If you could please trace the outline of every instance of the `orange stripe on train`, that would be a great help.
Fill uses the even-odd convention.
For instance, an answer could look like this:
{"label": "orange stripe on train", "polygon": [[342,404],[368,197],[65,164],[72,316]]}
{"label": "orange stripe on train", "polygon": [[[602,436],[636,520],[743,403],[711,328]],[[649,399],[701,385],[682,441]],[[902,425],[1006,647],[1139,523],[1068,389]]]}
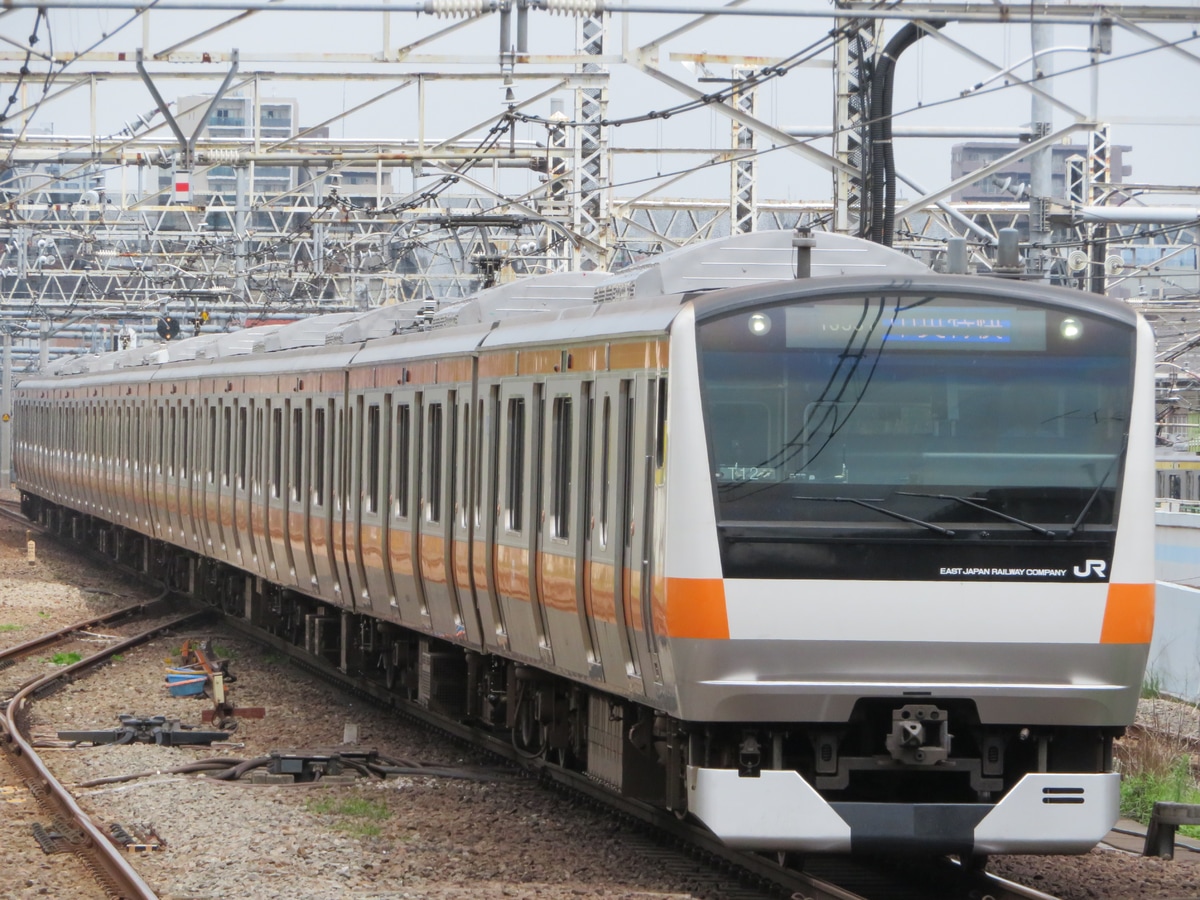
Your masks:
{"label": "orange stripe on train", "polygon": [[1100,640],[1101,644],[1149,644],[1152,638],[1155,603],[1155,587],[1154,583],[1142,584],[1121,584],[1109,583],[1107,599]]}
{"label": "orange stripe on train", "polygon": [[666,581],[666,615],[667,633],[670,637],[704,639],[729,639],[729,628],[723,579],[693,579],[668,577]]}

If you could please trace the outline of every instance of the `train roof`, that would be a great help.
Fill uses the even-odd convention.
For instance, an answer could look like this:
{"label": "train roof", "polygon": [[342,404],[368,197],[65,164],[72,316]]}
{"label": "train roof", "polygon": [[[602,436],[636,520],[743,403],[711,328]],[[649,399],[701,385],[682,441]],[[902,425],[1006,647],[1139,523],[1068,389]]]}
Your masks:
{"label": "train roof", "polygon": [[[115,352],[56,361],[40,374],[52,376],[73,376],[184,362],[222,359],[225,366],[241,356],[237,369],[250,369],[257,354],[310,349],[314,356],[335,357],[315,351],[336,344],[353,351],[357,362],[381,360],[401,346],[406,357],[424,357],[468,352],[480,346],[499,347],[528,341],[533,327],[548,340],[566,342],[616,333],[647,333],[666,329],[683,299],[704,297],[700,304],[707,314],[742,302],[753,293],[742,286],[771,294],[796,290],[794,231],[782,230],[758,232],[691,244],[652,257],[616,272],[588,271],[531,276],[483,290],[462,299],[436,304],[431,298],[386,305],[365,311],[327,314],[221,334],[210,334]],[[893,249],[845,235],[817,231],[811,257],[812,276],[879,276],[878,282],[934,279],[926,265]],[[1013,281],[996,281],[996,291],[1013,291]],[[970,277],[975,289],[990,279]],[[1111,316],[1114,306],[1098,299]],[[1058,291],[1059,299],[1079,292]],[[1076,295],[1075,304],[1090,302]],[[766,284],[780,281],[777,291]]]}

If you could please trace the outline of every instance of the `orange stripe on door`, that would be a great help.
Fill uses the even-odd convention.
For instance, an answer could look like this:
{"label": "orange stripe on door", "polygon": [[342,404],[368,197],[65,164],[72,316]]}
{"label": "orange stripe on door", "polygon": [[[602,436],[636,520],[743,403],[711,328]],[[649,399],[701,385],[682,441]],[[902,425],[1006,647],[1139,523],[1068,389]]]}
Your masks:
{"label": "orange stripe on door", "polygon": [[704,639],[729,639],[729,629],[723,579],[703,579],[667,578],[666,626],[669,637]]}
{"label": "orange stripe on door", "polygon": [[1107,601],[1100,640],[1101,644],[1150,644],[1153,630],[1155,599],[1155,585],[1151,584],[1110,584],[1108,588]]}

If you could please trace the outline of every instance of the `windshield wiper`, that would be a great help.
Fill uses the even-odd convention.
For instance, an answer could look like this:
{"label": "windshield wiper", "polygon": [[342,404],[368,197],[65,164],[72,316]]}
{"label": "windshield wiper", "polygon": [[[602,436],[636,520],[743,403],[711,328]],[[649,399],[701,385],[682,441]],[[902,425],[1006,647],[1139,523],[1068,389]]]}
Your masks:
{"label": "windshield wiper", "polygon": [[1056,538],[1058,533],[1035,524],[990,508],[964,497],[955,495],[913,492],[897,491],[897,495],[920,497],[954,501],[981,511],[993,516],[1021,526],[1050,538]]}
{"label": "windshield wiper", "polygon": [[1121,459],[1128,445],[1128,434],[1126,432],[1121,450],[1113,458],[1104,474],[1092,492],[1067,533],[1068,537],[1073,536],[1080,527],[1093,504],[1100,494],[1117,464]]}
{"label": "windshield wiper", "polygon": [[795,495],[791,499],[798,500],[849,503],[866,508],[896,519],[918,525],[946,536],[951,537],[955,535],[954,531],[932,523],[896,512],[874,504],[882,502],[882,498],[876,499],[872,497],[873,502],[868,502],[857,498],[845,497],[832,497]]}

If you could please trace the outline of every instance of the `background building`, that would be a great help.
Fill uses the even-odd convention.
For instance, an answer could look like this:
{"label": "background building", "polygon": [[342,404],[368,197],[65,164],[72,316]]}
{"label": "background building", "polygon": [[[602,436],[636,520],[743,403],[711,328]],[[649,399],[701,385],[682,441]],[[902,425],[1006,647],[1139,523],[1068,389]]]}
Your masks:
{"label": "background building", "polygon": [[[1027,200],[1029,196],[1030,170],[1030,157],[1025,157],[951,195],[954,202],[993,202],[1009,200]],[[955,181],[1000,159],[1018,149],[1021,145],[1014,142],[972,141],[952,146],[951,155],[951,179]],[[1052,147],[1052,198],[1063,202],[1067,201],[1068,161],[1074,158],[1086,161],[1088,154],[1087,146],[1080,144],[1064,144]],[[1114,144],[1109,146],[1110,158],[1111,183],[1119,183],[1132,173],[1132,168],[1123,162],[1124,153],[1132,151],[1132,147]]]}

